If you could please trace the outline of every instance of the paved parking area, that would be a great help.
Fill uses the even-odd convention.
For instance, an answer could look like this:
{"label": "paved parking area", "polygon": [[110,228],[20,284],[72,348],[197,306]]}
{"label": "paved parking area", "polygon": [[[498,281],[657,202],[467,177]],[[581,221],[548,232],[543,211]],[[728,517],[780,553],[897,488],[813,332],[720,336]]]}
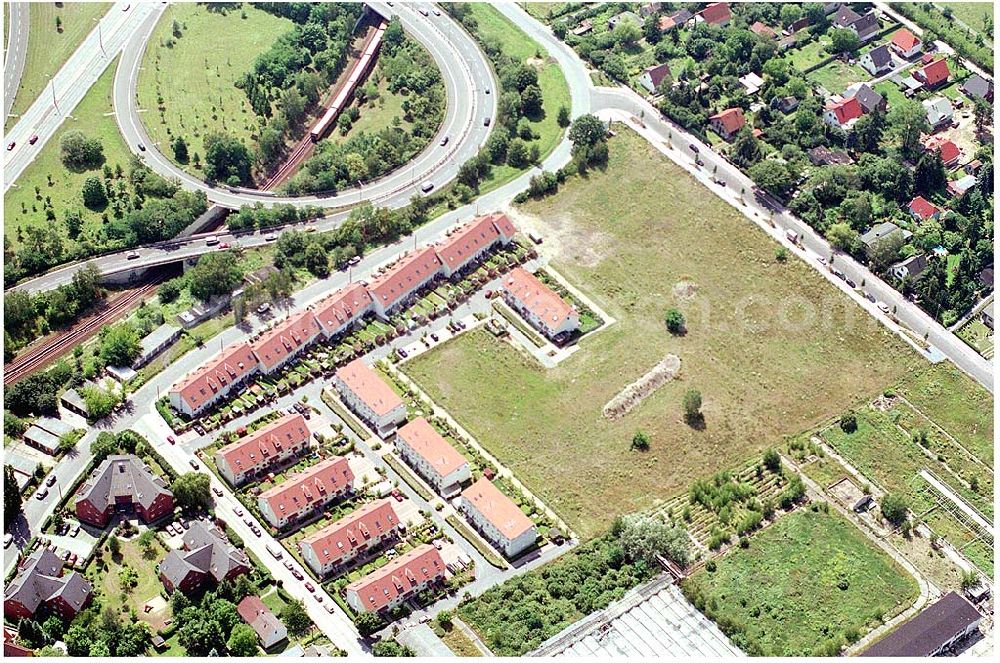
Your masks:
{"label": "paved parking area", "polygon": [[360,491],[367,485],[371,485],[379,481],[381,477],[377,471],[374,463],[363,455],[358,453],[348,456],[348,464],[355,477],[354,482],[354,487],[355,491]]}
{"label": "paved parking area", "polygon": [[417,624],[401,631],[396,637],[397,642],[410,648],[418,657],[454,657],[455,655],[434,632],[428,624]]}

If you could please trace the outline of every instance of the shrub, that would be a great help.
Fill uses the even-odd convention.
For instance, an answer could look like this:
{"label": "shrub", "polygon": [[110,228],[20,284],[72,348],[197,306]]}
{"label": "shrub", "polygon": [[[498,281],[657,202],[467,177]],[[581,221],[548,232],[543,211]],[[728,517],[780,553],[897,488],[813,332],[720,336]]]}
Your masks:
{"label": "shrub", "polygon": [[664,318],[668,331],[673,334],[681,334],[685,329],[685,319],[681,311],[676,308],[671,308],[667,310]]}
{"label": "shrub", "polygon": [[841,429],[848,434],[853,433],[857,430],[857,419],[854,412],[846,412],[841,416],[839,424]]}

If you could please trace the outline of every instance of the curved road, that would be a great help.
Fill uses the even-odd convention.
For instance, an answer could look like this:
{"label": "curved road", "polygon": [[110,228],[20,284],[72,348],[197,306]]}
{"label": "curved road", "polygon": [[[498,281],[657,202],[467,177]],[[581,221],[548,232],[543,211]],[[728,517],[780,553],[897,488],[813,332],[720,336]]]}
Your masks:
{"label": "curved road", "polygon": [[[150,15],[126,46],[115,77],[114,106],[119,128],[129,148],[151,168],[161,175],[178,179],[185,189],[204,191],[211,202],[232,208],[258,202],[266,204],[287,203],[299,206],[346,207],[365,200],[382,205],[391,205],[402,197],[408,201],[424,182],[431,182],[437,189],[456,176],[460,165],[476,154],[487,138],[490,130],[483,122],[496,115],[496,86],[489,61],[469,35],[447,15],[436,16],[430,4],[400,4],[390,8],[387,3],[369,2],[383,16],[399,16],[405,30],[419,41],[431,54],[442,74],[447,98],[445,117],[441,127],[426,149],[408,163],[380,179],[358,188],[345,189],[334,194],[290,197],[262,191],[210,185],[186,172],[162,154],[146,133],[141,117],[146,111],[137,107],[137,84],[145,47],[161,13]],[[442,148],[439,143],[446,135],[449,139],[448,145]],[[426,9],[428,16],[420,15],[419,8]],[[140,143],[146,147],[145,152],[138,149]]]}
{"label": "curved road", "polygon": [[9,116],[14,99],[18,90],[26,59],[30,23],[28,3],[24,2],[6,3],[6,8],[9,13],[9,22],[4,64],[4,117]]}

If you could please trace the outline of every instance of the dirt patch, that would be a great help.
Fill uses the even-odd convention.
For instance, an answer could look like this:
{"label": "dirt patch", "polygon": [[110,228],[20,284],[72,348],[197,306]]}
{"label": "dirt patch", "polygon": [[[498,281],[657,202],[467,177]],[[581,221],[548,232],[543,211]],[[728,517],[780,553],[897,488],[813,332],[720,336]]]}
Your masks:
{"label": "dirt patch", "polygon": [[536,247],[540,255],[550,259],[557,257],[561,260],[571,255],[573,261],[585,267],[596,267],[610,252],[613,239],[608,233],[587,229],[575,223],[569,215],[559,215],[543,218],[528,214],[515,208],[510,208],[505,211],[517,227],[524,233],[531,232],[541,237],[544,241]]}
{"label": "dirt patch", "polygon": [[692,299],[697,292],[698,285],[690,281],[680,281],[673,286],[673,294],[678,301],[686,301]]}
{"label": "dirt patch", "polygon": [[627,386],[604,406],[603,413],[606,418],[613,419],[620,419],[637,406],[647,397],[653,393],[661,386],[675,377],[679,373],[681,363],[679,358],[675,355],[670,354],[665,357],[650,370],[636,381]]}

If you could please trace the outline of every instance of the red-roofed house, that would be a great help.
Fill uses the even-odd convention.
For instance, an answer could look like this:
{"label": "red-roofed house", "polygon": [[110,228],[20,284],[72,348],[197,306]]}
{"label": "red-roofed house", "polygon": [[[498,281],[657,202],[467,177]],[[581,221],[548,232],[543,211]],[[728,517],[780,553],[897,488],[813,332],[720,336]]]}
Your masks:
{"label": "red-roofed house", "polygon": [[400,259],[397,264],[388,270],[368,287],[373,299],[373,311],[380,317],[387,319],[392,311],[409,300],[411,296],[435,278],[443,273],[443,265],[434,247],[428,246]]}
{"label": "red-roofed house", "polygon": [[672,75],[668,62],[646,68],[639,78],[639,83],[652,94],[655,94],[664,80],[669,80]]}
{"label": "red-roofed house", "polygon": [[906,28],[901,28],[894,33],[891,40],[890,45],[897,54],[906,59],[910,59],[915,57],[920,54],[922,47],[922,43],[919,37],[915,36],[911,31]]}
{"label": "red-roofed house", "polygon": [[483,477],[462,492],[461,508],[465,515],[481,534],[509,558],[513,558],[536,542],[537,534],[533,521],[523,513],[518,505],[505,495],[487,478]]}
{"label": "red-roofed house", "polygon": [[941,210],[921,196],[917,196],[910,202],[908,207],[911,215],[918,221],[925,221],[929,219],[939,219]]}
{"label": "red-roofed house", "polygon": [[355,322],[359,320],[372,309],[373,303],[372,297],[366,288],[358,283],[352,283],[316,304],[314,314],[322,329],[325,336],[329,339],[346,330]]}
{"label": "red-roofed house", "polygon": [[391,609],[434,584],[439,583],[445,579],[446,571],[444,562],[436,548],[429,544],[423,544],[347,586],[346,591],[346,601],[356,612],[380,612]]}
{"label": "red-roofed house", "polygon": [[339,500],[353,490],[354,475],[345,456],[325,460],[303,471],[286,478],[283,482],[269,489],[258,496],[258,505],[263,516],[270,525],[279,529],[309,517],[318,511],[322,511],[326,506]]}
{"label": "red-roofed house", "polygon": [[961,156],[961,150],[954,142],[941,136],[931,136],[922,144],[927,151],[938,150],[944,164],[948,168],[953,168],[957,166]]}
{"label": "red-roofed house", "polygon": [[855,121],[863,115],[863,111],[861,106],[856,97],[852,97],[839,101],[831,101],[826,104],[824,115],[824,119],[829,125],[838,127],[845,130],[852,126]]}
{"label": "red-roofed house", "polygon": [[363,552],[373,549],[383,542],[396,536],[400,525],[399,519],[393,507],[391,498],[386,498],[365,505],[344,517],[299,541],[298,546],[304,560],[318,576],[323,577],[332,572],[337,566],[350,562]]}
{"label": "red-roofed house", "polygon": [[703,21],[712,25],[716,25],[722,27],[728,24],[731,19],[731,13],[728,3],[722,2],[709,4],[703,11],[696,13],[696,21],[700,22]]}
{"label": "red-roofed house", "polygon": [[341,397],[351,410],[367,423],[372,426],[380,437],[385,438],[395,432],[397,426],[406,421],[406,407],[399,395],[359,358],[338,369],[335,376],[334,385]]}
{"label": "red-roofed house", "polygon": [[935,88],[947,83],[950,76],[950,70],[946,60],[942,58],[931,63],[920,69],[914,71],[913,76],[918,80],[924,83],[927,88]]}
{"label": "red-roofed house", "polygon": [[259,338],[250,344],[259,362],[261,372],[267,374],[279,369],[317,339],[322,332],[322,328],[311,310],[305,310],[292,315],[261,334]]}
{"label": "red-roofed house", "polygon": [[466,458],[447,442],[422,416],[405,425],[397,431],[396,445],[402,458],[433,486],[442,496],[449,497],[456,491],[459,483],[469,480],[471,476],[469,463]]}
{"label": "red-roofed house", "polygon": [[750,30],[757,35],[773,39],[777,39],[778,35],[774,30],[762,22],[757,20],[753,25],[752,23]]}
{"label": "red-roofed house", "polygon": [[259,371],[259,363],[248,343],[242,343],[225,349],[173,387],[168,394],[172,407],[178,411],[191,416],[195,416],[227,396],[234,387],[240,386]]}
{"label": "red-roofed house", "polygon": [[245,596],[237,606],[237,612],[244,622],[253,628],[259,639],[262,647],[267,650],[287,638],[287,630],[285,626],[257,596]]}
{"label": "red-roofed house", "polygon": [[560,340],[580,327],[580,314],[568,303],[531,273],[520,267],[516,267],[503,278],[502,293],[505,301],[525,318],[530,324],[551,340]]}
{"label": "red-roofed house", "polygon": [[467,266],[473,263],[498,244],[508,245],[517,231],[506,215],[500,213],[480,217],[458,228],[445,240],[436,246],[438,256],[443,266],[443,274],[448,277],[461,272]]}
{"label": "red-roofed house", "polygon": [[709,117],[709,121],[710,127],[718,134],[726,140],[730,140],[746,123],[742,110],[739,108],[730,108]]}
{"label": "red-roofed house", "polygon": [[219,473],[233,486],[237,486],[252,478],[262,475],[288,460],[297,457],[309,449],[310,434],[305,421],[301,414],[287,414],[239,440],[220,448],[213,456]]}

